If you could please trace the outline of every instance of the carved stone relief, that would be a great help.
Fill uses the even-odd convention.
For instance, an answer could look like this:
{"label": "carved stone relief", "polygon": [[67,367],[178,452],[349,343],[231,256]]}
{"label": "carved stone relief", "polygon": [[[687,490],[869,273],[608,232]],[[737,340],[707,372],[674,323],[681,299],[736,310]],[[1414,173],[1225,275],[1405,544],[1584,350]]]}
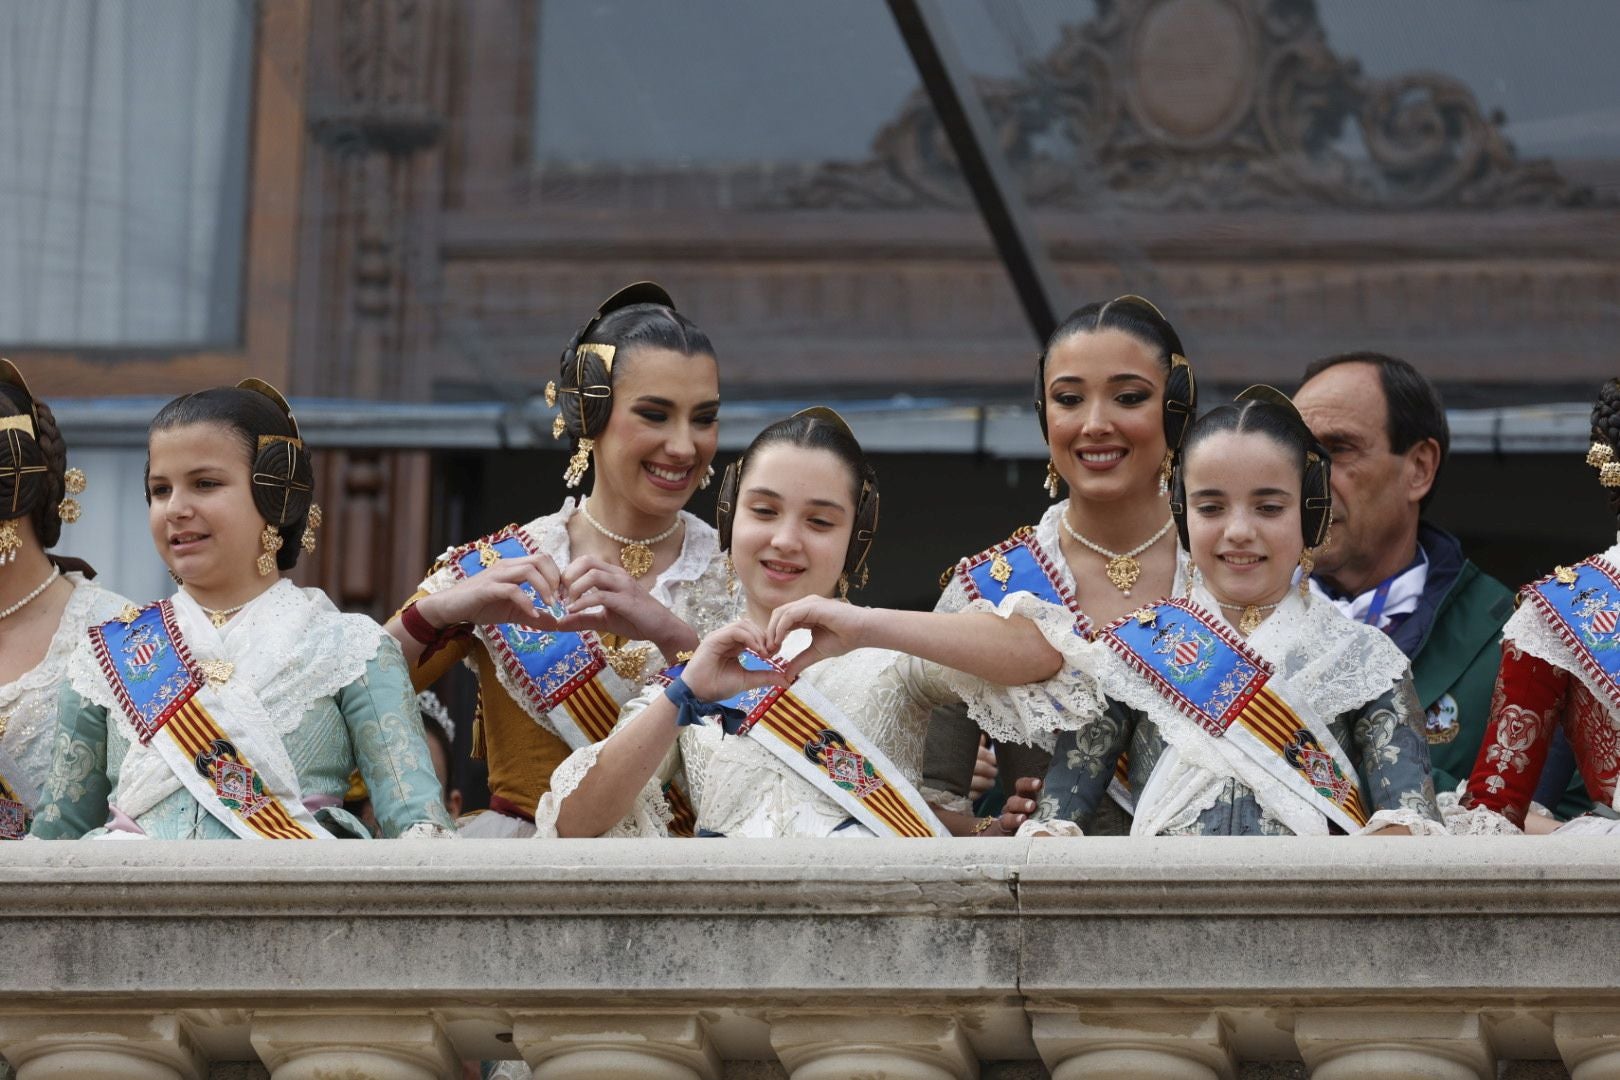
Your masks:
{"label": "carved stone relief", "polygon": [[[1419,72],[1382,80],[1364,75],[1357,61],[1332,51],[1312,0],[1099,0],[1094,20],[1065,28],[1057,45],[1021,78],[977,80],[1003,148],[1033,206],[1080,209],[1105,204],[1135,209],[1352,208],[1579,206],[1592,204],[1592,192],[1568,183],[1548,161],[1522,161],[1502,132],[1505,117],[1484,114],[1469,87],[1443,75]],[[767,202],[781,208],[893,209],[970,206],[969,196],[932,108],[920,91],[874,139],[872,157],[857,163],[829,163],[808,181],[787,185]]]}

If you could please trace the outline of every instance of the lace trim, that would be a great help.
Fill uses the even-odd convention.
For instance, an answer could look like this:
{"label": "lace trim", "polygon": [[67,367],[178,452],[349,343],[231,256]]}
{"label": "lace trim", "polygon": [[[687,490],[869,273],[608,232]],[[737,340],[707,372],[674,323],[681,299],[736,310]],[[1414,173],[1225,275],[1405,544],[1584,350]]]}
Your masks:
{"label": "lace trim", "polygon": [[1414,836],[1444,836],[1449,834],[1448,825],[1431,819],[1418,811],[1405,808],[1397,809],[1381,809],[1372,814],[1366,824],[1354,835],[1369,835],[1389,826],[1406,826]]}
{"label": "lace trim", "polygon": [[1019,615],[1030,620],[1052,646],[1065,656],[1065,666],[1058,674],[1042,683],[1005,687],[952,669],[941,669],[952,695],[966,705],[969,717],[994,740],[1036,746],[1051,751],[1058,731],[1078,730],[1102,714],[1107,705],[1095,681],[1068,661],[1069,654],[1084,642],[1074,633],[1074,616],[1065,607],[1040,600],[1028,592],[1011,593],[994,605],[987,599],[968,600],[960,580],[953,577],[940,604],[942,610],[991,612],[1005,619]]}
{"label": "lace trim", "polygon": [[[551,778],[551,789],[541,796],[535,812],[535,838],[558,839],[556,823],[563,802],[576,790],[596,763],[605,741],[579,748],[558,765]],[[606,838],[665,837],[669,835],[668,826],[672,818],[658,778],[654,775],[640,791],[630,812],[601,835]]]}
{"label": "lace trim", "polygon": [[1484,807],[1465,807],[1462,795],[1466,793],[1466,781],[1455,791],[1445,791],[1437,793],[1436,802],[1448,834],[1458,836],[1499,835],[1522,835],[1522,830],[1503,815]]}
{"label": "lace trim", "polygon": [[441,825],[430,822],[418,822],[404,829],[399,835],[398,839],[415,839],[419,838],[441,840],[458,838],[454,830]]}

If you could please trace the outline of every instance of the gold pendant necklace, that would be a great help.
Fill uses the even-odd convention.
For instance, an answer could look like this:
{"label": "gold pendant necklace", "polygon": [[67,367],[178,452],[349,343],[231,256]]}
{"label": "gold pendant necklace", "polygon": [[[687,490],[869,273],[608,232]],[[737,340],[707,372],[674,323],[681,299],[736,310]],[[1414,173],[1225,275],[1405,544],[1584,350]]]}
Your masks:
{"label": "gold pendant necklace", "polygon": [[1249,605],[1219,604],[1224,610],[1236,610],[1241,606],[1241,613],[1236,626],[1245,637],[1253,634],[1262,624],[1266,614],[1277,608],[1281,601],[1262,605],[1247,604]]}
{"label": "gold pendant necklace", "polygon": [[655,536],[644,539],[636,539],[619,535],[607,529],[591,515],[586,504],[582,500],[579,510],[586,522],[597,531],[609,539],[621,545],[620,564],[632,577],[639,578],[648,573],[654,564],[653,546],[672,536],[682,524],[679,514],[669,528]]}
{"label": "gold pendant necklace", "polygon": [[213,626],[217,629],[222,629],[230,618],[242,610],[246,606],[247,602],[231,608],[217,610],[198,605],[208,617]]}
{"label": "gold pendant necklace", "polygon": [[1079,534],[1069,522],[1066,513],[1059,518],[1062,526],[1071,538],[1087,548],[1109,560],[1105,568],[1105,574],[1110,582],[1126,597],[1131,596],[1131,589],[1140,577],[1142,567],[1136,557],[1145,551],[1165,535],[1174,523],[1174,519],[1168,519],[1163,526],[1147,540],[1129,551],[1121,553],[1111,551]]}

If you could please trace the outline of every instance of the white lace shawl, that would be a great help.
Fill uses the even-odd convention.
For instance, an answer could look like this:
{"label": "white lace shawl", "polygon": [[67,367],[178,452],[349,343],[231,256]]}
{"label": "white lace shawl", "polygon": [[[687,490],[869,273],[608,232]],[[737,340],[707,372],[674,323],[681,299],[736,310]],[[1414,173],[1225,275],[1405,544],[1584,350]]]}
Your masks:
{"label": "white lace shawl", "polygon": [[[684,528],[681,548],[674,561],[650,583],[649,594],[695,630],[699,638],[740,616],[742,609],[740,594],[731,587],[715,529],[683,510],[680,515]],[[538,518],[522,526],[536,549],[549,557],[561,569],[573,560],[567,525],[582,503],[568,497],[558,512]],[[641,690],[642,680],[623,678],[609,666],[598,677],[605,691],[620,705]],[[542,726],[552,729],[548,720],[531,712],[526,695],[501,663],[491,665],[504,692]],[[441,591],[459,582],[454,571],[446,564],[426,577],[418,588],[432,594]],[[645,675],[663,667],[657,649],[648,642],[629,642],[624,648],[649,647]],[[466,666],[475,667],[470,656]]]}
{"label": "white lace shawl", "polygon": [[66,674],[68,661],[89,627],[111,619],[129,603],[124,597],[102,587],[75,571],[63,575],[74,587],[42,660],[9,684],[0,685],[0,717],[7,718],[3,738],[3,749],[17,764],[35,791],[42,785],[52,763],[54,737],[58,716],[58,692]]}
{"label": "white lace shawl", "polygon": [[[1213,738],[1104,644],[1089,641],[1070,651],[1076,665],[1092,674],[1104,694],[1142,713],[1153,720],[1168,746],[1155,771],[1167,769],[1172,797],[1155,808],[1139,804],[1132,835],[1155,835],[1189,824],[1215,804],[1229,779],[1250,787],[1263,810],[1297,834],[1326,834],[1328,824],[1322,814],[1224,740]],[[1348,619],[1328,602],[1303,600],[1292,590],[1246,643],[1273,666],[1293,700],[1310,711],[1301,717],[1325,746],[1333,740],[1326,725],[1340,714],[1361,707],[1386,693],[1409,672],[1409,661],[1384,633]],[[1380,811],[1369,821],[1369,829],[1397,823],[1430,832],[1428,819],[1416,812]],[[1201,586],[1194,589],[1193,600],[1231,626],[1213,597]]]}
{"label": "white lace shawl", "polygon": [[[951,673],[951,684],[959,699],[967,703],[969,716],[994,740],[1036,746],[1051,752],[1058,731],[1079,730],[1100,715],[1107,704],[1093,679],[1072,663],[1043,683],[1003,688],[961,673]],[[950,612],[964,610],[989,611],[1004,617],[1023,616],[1033,622],[1052,646],[1065,654],[1080,640],[1074,632],[1075,615],[1063,606],[1039,599],[1028,592],[1012,592],[995,602],[984,598],[970,600],[959,573],[952,575],[935,610]],[[1074,596],[1077,584],[1060,545],[1060,522],[1068,507],[1068,499],[1050,505],[1033,531],[1033,540],[1056,573],[1064,589]],[[1173,594],[1178,596],[1185,585],[1190,563],[1178,544]]]}
{"label": "white lace shawl", "polygon": [[[723,735],[718,725],[709,723],[682,729],[676,743],[627,816],[604,836],[666,836],[669,812],[661,791],[664,782],[682,781],[701,828],[735,837],[832,836],[849,814],[751,738]],[[930,708],[953,699],[946,668],[889,650],[862,649],[812,665],[802,676],[823,693],[885,753],[908,782],[919,784]],[[609,740],[574,752],[553,773],[550,792],[542,796],[535,815],[537,837],[555,837],[559,805],[577,788]],[[651,686],[624,706],[616,732],[664,692],[662,686]],[[861,826],[839,829],[839,837],[872,835]]]}
{"label": "white lace shawl", "polygon": [[[1571,648],[1548,622],[1535,603],[1521,603],[1502,629],[1504,640],[1525,653],[1568,672],[1580,681],[1607,713],[1611,723],[1620,728],[1620,710],[1616,709],[1609,691],[1587,671]],[[1596,556],[1615,568],[1620,568],[1620,542]]]}
{"label": "white lace shawl", "polygon": [[[221,629],[216,629],[198,604],[182,589],[171,598],[179,627],[194,661],[227,660],[235,666],[225,691],[256,696],[269,718],[271,729],[280,737],[295,731],[310,708],[361,678],[386,638],[386,632],[368,616],[340,613],[320,589],[301,589],[284,578],[249,603]],[[109,726],[130,744],[110,802],[134,819],[182,787],[158,753],[142,745],[86,638],[70,658],[68,675],[74,690],[89,703],[107,710]],[[258,765],[275,776],[296,778],[298,774],[280,738],[268,741],[272,757]]]}

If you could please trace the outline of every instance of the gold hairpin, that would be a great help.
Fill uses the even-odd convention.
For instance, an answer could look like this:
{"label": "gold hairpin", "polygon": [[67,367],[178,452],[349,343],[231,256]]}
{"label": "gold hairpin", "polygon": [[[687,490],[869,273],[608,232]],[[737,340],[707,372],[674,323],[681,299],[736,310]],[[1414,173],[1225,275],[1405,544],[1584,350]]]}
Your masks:
{"label": "gold hairpin", "polygon": [[9,430],[21,431],[37,439],[37,434],[32,417],[26,414],[19,414],[11,416],[0,417],[0,431]]}

